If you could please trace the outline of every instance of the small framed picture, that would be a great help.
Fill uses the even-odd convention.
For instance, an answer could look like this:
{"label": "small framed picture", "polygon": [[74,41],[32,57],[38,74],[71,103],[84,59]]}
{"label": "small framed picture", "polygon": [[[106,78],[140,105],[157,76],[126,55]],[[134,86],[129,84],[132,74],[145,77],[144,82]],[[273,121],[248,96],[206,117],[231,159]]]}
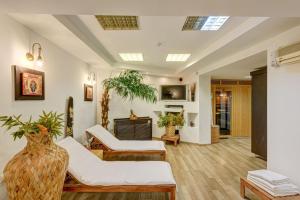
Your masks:
{"label": "small framed picture", "polygon": [[39,71],[22,67],[16,66],[12,66],[14,67],[15,87],[15,100],[44,100],[45,98],[45,87],[44,85],[45,81],[45,77],[44,72]]}
{"label": "small framed picture", "polygon": [[93,101],[93,86],[91,85],[84,84],[84,100],[87,101]]}

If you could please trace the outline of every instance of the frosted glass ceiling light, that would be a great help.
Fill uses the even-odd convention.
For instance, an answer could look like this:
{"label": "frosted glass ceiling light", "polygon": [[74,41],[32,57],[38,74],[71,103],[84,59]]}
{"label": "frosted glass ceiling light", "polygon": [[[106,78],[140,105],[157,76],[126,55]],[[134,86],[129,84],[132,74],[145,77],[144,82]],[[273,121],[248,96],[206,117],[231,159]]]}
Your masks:
{"label": "frosted glass ceiling light", "polygon": [[141,53],[119,53],[120,57],[125,61],[144,61],[143,58],[143,54]]}
{"label": "frosted glass ceiling light", "polygon": [[227,20],[228,20],[229,16],[188,16],[182,29],[184,31],[196,31],[198,30],[203,31],[216,31],[220,29]]}
{"label": "frosted glass ceiling light", "polygon": [[166,62],[184,62],[189,58],[191,54],[168,54],[167,59],[166,57]]}
{"label": "frosted glass ceiling light", "polygon": [[210,31],[214,31],[219,30],[222,25],[226,22],[229,17],[230,16],[209,16],[204,24],[201,28],[201,30]]}

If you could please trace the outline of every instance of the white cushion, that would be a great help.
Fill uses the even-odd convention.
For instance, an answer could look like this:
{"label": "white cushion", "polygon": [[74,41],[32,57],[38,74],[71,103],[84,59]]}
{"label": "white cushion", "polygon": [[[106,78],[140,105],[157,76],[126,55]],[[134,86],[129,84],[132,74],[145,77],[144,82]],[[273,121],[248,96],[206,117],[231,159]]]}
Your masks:
{"label": "white cushion", "polygon": [[110,148],[114,150],[118,150],[123,151],[121,150],[130,151],[138,151],[157,150],[161,150],[165,151],[166,150],[163,142],[161,141],[149,141],[129,140],[119,140],[116,138],[108,131],[100,125],[96,125],[86,130],[88,132],[101,141]]}
{"label": "white cushion", "polygon": [[140,162],[132,161],[104,161],[100,159],[92,153],[85,148],[79,143],[71,137],[68,137],[56,143],[68,151],[69,157],[69,162],[68,171],[79,181],[84,184],[92,186],[101,185],[101,186],[124,185],[152,185],[171,184],[175,184],[175,182],[170,165],[166,162],[160,161],[138,161]]}

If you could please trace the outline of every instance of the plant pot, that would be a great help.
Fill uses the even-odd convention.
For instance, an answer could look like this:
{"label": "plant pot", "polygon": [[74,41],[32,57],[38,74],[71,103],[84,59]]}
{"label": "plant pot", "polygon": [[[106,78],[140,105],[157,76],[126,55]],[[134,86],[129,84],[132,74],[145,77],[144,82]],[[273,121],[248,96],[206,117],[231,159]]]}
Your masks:
{"label": "plant pot", "polygon": [[175,128],[177,127],[173,126],[167,126],[166,129],[166,135],[169,136],[174,136],[175,134]]}
{"label": "plant pot", "polygon": [[4,170],[4,181],[5,181],[8,194],[10,200],[38,199],[41,200],[60,200],[62,192],[68,164],[68,156],[67,151],[55,144],[44,126],[40,126],[40,134],[26,134],[27,143],[26,147],[9,161]]}

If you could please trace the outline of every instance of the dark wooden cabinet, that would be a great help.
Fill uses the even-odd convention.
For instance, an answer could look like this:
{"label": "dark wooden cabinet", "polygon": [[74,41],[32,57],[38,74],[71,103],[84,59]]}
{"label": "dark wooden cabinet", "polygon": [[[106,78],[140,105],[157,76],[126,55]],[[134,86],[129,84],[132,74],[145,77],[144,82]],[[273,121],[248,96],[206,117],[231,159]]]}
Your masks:
{"label": "dark wooden cabinet", "polygon": [[115,119],[114,120],[114,132],[116,137],[121,140],[152,140],[152,119],[148,117],[141,117],[136,120],[130,120],[129,118]]}
{"label": "dark wooden cabinet", "polygon": [[260,156],[264,159],[267,160],[267,70],[266,68],[262,68],[262,69],[255,71],[251,73],[252,79],[252,126],[251,151],[256,154]]}

